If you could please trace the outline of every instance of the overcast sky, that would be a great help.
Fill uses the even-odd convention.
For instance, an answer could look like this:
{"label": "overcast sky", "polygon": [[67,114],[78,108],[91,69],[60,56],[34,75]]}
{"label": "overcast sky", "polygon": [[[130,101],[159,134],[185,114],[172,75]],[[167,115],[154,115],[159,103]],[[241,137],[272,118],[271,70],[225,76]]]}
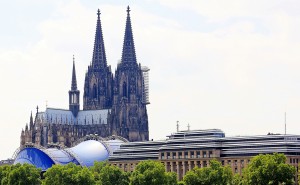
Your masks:
{"label": "overcast sky", "polygon": [[29,121],[30,112],[35,113],[37,104],[43,112],[48,101],[48,107],[68,108],[68,91],[71,86],[72,56],[74,53],[76,61],[77,79],[82,101],[84,75],[91,60],[98,8],[101,10],[101,18],[108,64],[115,70],[116,65],[121,56],[127,5],[131,6],[131,18],[138,62],[150,68],[150,104],[148,108],[150,139],[164,139],[166,135],[176,131],[176,121],[180,121],[180,130],[186,130],[188,122],[192,129],[201,129],[218,128],[223,130],[227,136],[240,135],[261,135],[269,132],[284,133],[284,112],[287,111],[287,133],[299,134],[300,108],[300,1],[276,0],[243,0],[211,1],[201,0],[151,0],[139,1],[117,0],[112,1],[92,0],[87,1],[81,0],[18,0],[0,1],[0,84],[1,90],[0,155],[0,159],[10,158],[19,145],[21,131]]}

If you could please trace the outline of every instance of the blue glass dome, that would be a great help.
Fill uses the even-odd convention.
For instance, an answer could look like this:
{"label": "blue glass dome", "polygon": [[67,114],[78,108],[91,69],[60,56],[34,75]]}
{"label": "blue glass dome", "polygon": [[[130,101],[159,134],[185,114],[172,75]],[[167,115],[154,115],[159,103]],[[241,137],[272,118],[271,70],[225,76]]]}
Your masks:
{"label": "blue glass dome", "polygon": [[112,150],[110,148],[111,141],[107,141],[107,143],[103,141],[88,140],[82,142],[75,146],[71,148],[66,149],[60,148],[47,148],[27,147],[19,151],[15,159],[14,164],[21,163],[28,163],[42,169],[42,171],[46,171],[49,168],[54,164],[63,164],[61,165],[67,164],[71,162],[75,163],[75,164],[89,167],[93,165],[95,161],[104,161],[108,159],[110,154],[117,146],[122,144],[122,142],[114,142]]}

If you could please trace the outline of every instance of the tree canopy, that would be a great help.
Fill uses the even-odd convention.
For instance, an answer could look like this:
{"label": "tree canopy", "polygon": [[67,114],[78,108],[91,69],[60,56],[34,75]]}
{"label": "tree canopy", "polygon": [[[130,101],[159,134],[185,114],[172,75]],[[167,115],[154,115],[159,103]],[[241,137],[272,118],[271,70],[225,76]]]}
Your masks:
{"label": "tree canopy", "polygon": [[286,164],[286,157],[282,154],[276,154],[270,155],[260,155],[253,157],[248,165],[243,171],[242,175],[238,174],[233,175],[231,168],[228,166],[222,166],[220,162],[215,159],[210,160],[208,167],[204,167],[200,168],[196,167],[192,170],[186,173],[182,181],[177,182],[177,174],[174,172],[166,172],[165,167],[160,161],[140,161],[132,172],[125,172],[116,166],[111,165],[107,162],[95,162],[93,167],[88,168],[70,163],[66,165],[54,165],[43,174],[44,179],[41,179],[41,170],[32,165],[26,164],[20,164],[9,166],[0,166],[0,185],[40,185],[38,184],[46,185],[118,185],[186,185],[267,185],[292,184],[296,170],[292,165]]}
{"label": "tree canopy", "polygon": [[129,185],[130,181],[129,176],[130,178],[130,174],[123,171],[119,168],[113,165],[108,165],[108,163],[100,162],[95,162],[93,167],[91,169],[94,173],[97,183],[97,184],[106,185]]}
{"label": "tree canopy", "polygon": [[267,154],[268,155],[263,155],[261,154],[257,156],[253,157],[253,158],[247,168],[245,169],[244,174],[245,179],[247,184],[252,185],[262,185],[266,184],[271,185],[278,185],[279,183],[292,184],[294,183],[293,180],[296,170],[292,165],[286,164],[286,156],[283,154],[274,153],[273,155]]}
{"label": "tree canopy", "polygon": [[190,171],[184,176],[183,180],[186,185],[225,185],[230,184],[233,178],[232,169],[228,166],[223,167],[220,162],[214,159],[212,160],[211,160],[208,167],[200,168],[197,167]]}
{"label": "tree canopy", "polygon": [[131,185],[163,185],[161,184],[170,185],[176,185],[177,183],[177,178],[175,173],[169,172],[165,172],[165,168],[163,164],[159,162],[153,161],[147,160],[149,161],[143,161],[138,164],[133,172],[131,176]]}
{"label": "tree canopy", "polygon": [[18,164],[17,165],[7,166],[1,166],[0,169],[0,175],[1,185],[28,185],[28,184],[32,185],[36,185],[41,183],[40,174],[41,170],[32,165],[28,164],[22,164],[24,165]]}
{"label": "tree canopy", "polygon": [[83,167],[73,164],[75,163],[70,163],[66,165],[54,165],[44,173],[44,179],[42,184],[45,185],[71,185],[69,184],[76,185],[88,185],[95,184],[95,180],[93,175],[91,171],[86,167],[81,168]]}

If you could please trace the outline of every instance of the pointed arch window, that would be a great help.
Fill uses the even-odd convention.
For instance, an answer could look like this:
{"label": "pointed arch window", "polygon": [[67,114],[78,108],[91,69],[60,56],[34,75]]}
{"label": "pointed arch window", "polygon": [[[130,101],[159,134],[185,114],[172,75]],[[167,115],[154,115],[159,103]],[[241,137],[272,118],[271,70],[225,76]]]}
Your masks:
{"label": "pointed arch window", "polygon": [[97,88],[95,83],[93,86],[93,98],[96,99],[97,97]]}
{"label": "pointed arch window", "polygon": [[122,87],[123,91],[123,97],[127,97],[127,86],[126,82],[123,82],[123,89]]}

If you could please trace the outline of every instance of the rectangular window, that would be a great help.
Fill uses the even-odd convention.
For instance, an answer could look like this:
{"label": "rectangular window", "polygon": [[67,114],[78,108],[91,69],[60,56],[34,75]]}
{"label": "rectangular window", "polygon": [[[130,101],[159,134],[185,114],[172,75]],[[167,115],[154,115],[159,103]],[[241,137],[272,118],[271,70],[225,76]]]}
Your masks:
{"label": "rectangular window", "polygon": [[170,154],[171,153],[167,152],[167,159],[170,159]]}
{"label": "rectangular window", "polygon": [[209,151],[209,158],[211,158],[213,153],[212,151]]}
{"label": "rectangular window", "polygon": [[176,159],[176,153],[172,153],[172,158],[175,159]]}
{"label": "rectangular window", "polygon": [[222,164],[224,167],[224,160],[222,160]]}
{"label": "rectangular window", "polygon": [[234,163],[235,166],[237,166],[237,160],[235,160]]}
{"label": "rectangular window", "polygon": [[181,159],[182,157],[182,152],[178,152],[178,158]]}
{"label": "rectangular window", "polygon": [[161,159],[164,159],[164,153],[161,153]]}
{"label": "rectangular window", "polygon": [[188,157],[188,152],[184,152],[184,158],[187,159]]}
{"label": "rectangular window", "polygon": [[203,152],[203,157],[206,158],[206,151]]}
{"label": "rectangular window", "polygon": [[231,165],[231,160],[229,160],[227,161],[228,165]]}
{"label": "rectangular window", "polygon": [[196,152],[197,158],[200,158],[200,151],[198,151]]}
{"label": "rectangular window", "polygon": [[194,151],[192,151],[190,152],[191,158],[194,158]]}

